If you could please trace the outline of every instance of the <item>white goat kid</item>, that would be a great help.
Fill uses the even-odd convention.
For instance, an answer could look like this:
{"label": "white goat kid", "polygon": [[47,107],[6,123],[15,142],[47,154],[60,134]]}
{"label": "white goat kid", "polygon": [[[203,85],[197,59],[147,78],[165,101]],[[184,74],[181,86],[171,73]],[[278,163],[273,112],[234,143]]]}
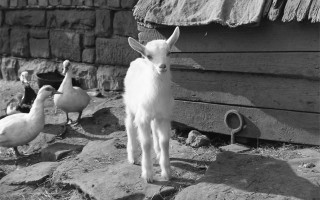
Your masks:
{"label": "white goat kid", "polygon": [[171,120],[174,101],[171,90],[171,82],[170,61],[169,54],[172,47],[178,39],[180,34],[179,28],[177,26],[173,33],[168,40],[155,40],[148,42],[145,46],[141,44],[133,38],[128,39],[129,44],[133,49],[141,54],[144,58],[138,58],[131,63],[126,75],[124,82],[125,86],[124,101],[126,108],[126,119],[125,123],[128,137],[127,149],[128,157],[128,161],[133,164],[137,162],[139,154],[137,151],[139,137],[142,151],[142,177],[148,182],[153,182],[152,158],[151,156],[152,140],[151,138],[153,134],[153,146],[161,167],[161,176],[168,181],[171,177],[169,154],[169,144],[171,125]]}

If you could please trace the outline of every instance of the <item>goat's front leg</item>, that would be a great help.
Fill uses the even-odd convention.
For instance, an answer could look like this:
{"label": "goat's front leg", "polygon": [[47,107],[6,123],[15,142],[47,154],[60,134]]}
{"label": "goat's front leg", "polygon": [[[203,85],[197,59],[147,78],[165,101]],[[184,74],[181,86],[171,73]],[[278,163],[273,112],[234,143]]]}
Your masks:
{"label": "goat's front leg", "polygon": [[169,120],[165,119],[158,119],[155,121],[156,125],[156,129],[158,130],[158,134],[160,147],[161,154],[160,152],[160,158],[159,162],[161,169],[161,176],[166,180],[170,180],[171,178],[170,158],[169,157],[169,147],[171,124]]}
{"label": "goat's front leg", "polygon": [[154,150],[156,154],[157,161],[159,162],[161,153],[161,151],[159,143],[159,135],[158,137],[159,132],[157,127],[156,122],[155,120],[152,120],[151,125],[152,132],[153,138],[153,144]]}
{"label": "goat's front leg", "polygon": [[140,140],[142,152],[142,178],[144,178],[148,183],[153,182],[153,172],[152,168],[153,166],[151,154],[152,142],[151,135],[151,131],[150,122],[146,122],[148,123],[139,124],[138,127],[139,138]]}
{"label": "goat's front leg", "polygon": [[133,119],[134,119],[133,115],[128,112],[127,113],[125,123],[127,134],[128,141],[127,142],[127,154],[129,163],[134,164],[136,164],[138,159],[139,154],[138,153],[138,140],[137,129],[134,124]]}

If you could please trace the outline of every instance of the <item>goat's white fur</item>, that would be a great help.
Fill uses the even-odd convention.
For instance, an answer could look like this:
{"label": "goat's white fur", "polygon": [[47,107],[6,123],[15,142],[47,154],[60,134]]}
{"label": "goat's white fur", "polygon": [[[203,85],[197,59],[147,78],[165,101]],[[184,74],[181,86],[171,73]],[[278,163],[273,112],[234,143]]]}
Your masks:
{"label": "goat's white fur", "polygon": [[154,40],[149,42],[144,46],[132,38],[128,39],[129,45],[144,57],[138,58],[131,63],[126,75],[124,82],[125,86],[124,101],[126,108],[126,119],[125,123],[128,137],[127,149],[128,157],[128,161],[133,164],[137,162],[139,154],[137,151],[139,138],[142,151],[142,177],[148,182],[153,182],[153,176],[151,150],[152,145],[151,132],[153,136],[153,146],[161,167],[161,176],[167,180],[171,178],[170,162],[169,157],[169,145],[171,126],[171,120],[174,101],[171,90],[171,83],[170,60],[169,56],[170,50],[179,37],[180,32],[177,26],[174,32],[168,40]]}

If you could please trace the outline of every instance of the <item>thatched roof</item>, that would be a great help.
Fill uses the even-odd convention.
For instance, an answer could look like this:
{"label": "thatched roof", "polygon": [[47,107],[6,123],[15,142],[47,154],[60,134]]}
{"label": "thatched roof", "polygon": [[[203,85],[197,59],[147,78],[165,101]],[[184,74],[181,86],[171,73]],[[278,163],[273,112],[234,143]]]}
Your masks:
{"label": "thatched roof", "polygon": [[236,27],[242,25],[255,24],[259,24],[262,18],[267,18],[272,21],[278,20],[282,20],[283,22],[300,21],[320,22],[320,0],[139,0],[134,9],[134,15],[138,22],[142,23],[143,25],[152,27],[160,25],[179,26],[189,26],[206,25],[210,23],[218,23],[232,27]]}

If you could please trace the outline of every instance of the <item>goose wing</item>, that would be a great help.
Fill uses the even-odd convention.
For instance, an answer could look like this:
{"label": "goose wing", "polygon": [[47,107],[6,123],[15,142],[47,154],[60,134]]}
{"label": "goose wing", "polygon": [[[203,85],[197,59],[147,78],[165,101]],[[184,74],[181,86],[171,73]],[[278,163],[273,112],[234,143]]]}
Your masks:
{"label": "goose wing", "polygon": [[25,119],[26,114],[20,113],[12,115],[11,115],[4,118],[0,120],[0,146],[4,146],[8,147],[12,146],[16,143],[23,139],[23,134],[26,130],[28,126],[27,125],[26,117]]}

